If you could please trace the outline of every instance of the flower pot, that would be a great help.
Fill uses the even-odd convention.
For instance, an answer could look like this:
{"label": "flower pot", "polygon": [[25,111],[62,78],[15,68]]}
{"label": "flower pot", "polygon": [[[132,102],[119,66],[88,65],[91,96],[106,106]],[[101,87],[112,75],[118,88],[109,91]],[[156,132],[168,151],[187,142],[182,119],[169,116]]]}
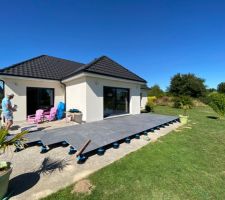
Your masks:
{"label": "flower pot", "polygon": [[187,124],[188,120],[188,116],[180,115],[179,116],[181,124]]}
{"label": "flower pot", "polygon": [[4,171],[1,171],[0,174],[0,199],[3,199],[7,192],[8,188],[9,178],[12,171],[12,168],[11,163],[8,163],[10,167],[10,168]]}
{"label": "flower pot", "polygon": [[80,124],[82,123],[82,113],[80,112],[78,113],[74,113],[74,121]]}

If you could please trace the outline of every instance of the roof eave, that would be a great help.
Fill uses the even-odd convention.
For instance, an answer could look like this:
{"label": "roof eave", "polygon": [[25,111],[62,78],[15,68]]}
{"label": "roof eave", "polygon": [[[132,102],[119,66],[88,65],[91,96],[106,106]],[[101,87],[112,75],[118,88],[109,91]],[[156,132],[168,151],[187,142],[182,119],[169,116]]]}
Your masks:
{"label": "roof eave", "polygon": [[99,75],[107,77],[115,78],[125,80],[137,82],[144,84],[148,83],[147,82],[147,81],[143,79],[143,81],[133,79],[118,77],[120,76],[107,75],[102,73],[92,72],[83,70],[78,72],[77,73],[65,78],[61,79],[61,82],[67,81],[66,80],[71,78],[82,73],[92,74]]}
{"label": "roof eave", "polygon": [[45,78],[41,77],[29,76],[22,75],[24,76],[12,74],[1,73],[0,71],[0,76],[14,77],[23,78],[29,78],[36,79],[49,80],[56,81],[60,81],[60,79]]}
{"label": "roof eave", "polygon": [[100,75],[105,76],[116,78],[127,80],[138,82],[145,83],[147,83],[147,81],[143,79],[143,81],[135,79],[124,78],[119,76],[114,75],[110,75],[102,73],[96,72],[87,71],[83,70],[88,73],[96,74]]}

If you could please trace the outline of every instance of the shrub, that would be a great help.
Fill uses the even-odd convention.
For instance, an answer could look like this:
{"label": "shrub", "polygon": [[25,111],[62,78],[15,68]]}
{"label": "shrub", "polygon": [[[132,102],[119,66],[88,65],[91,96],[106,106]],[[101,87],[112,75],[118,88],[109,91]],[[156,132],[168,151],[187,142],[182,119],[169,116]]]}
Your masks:
{"label": "shrub", "polygon": [[173,97],[166,96],[162,96],[164,97],[157,98],[156,103],[157,105],[164,106],[172,106],[173,105],[172,98]]}
{"label": "shrub", "polygon": [[212,109],[218,114],[220,119],[224,117],[225,117],[225,95],[223,94],[218,93],[214,93],[209,96],[210,102],[209,104]]}
{"label": "shrub", "polygon": [[202,102],[204,104],[208,105],[210,101],[208,96],[204,96],[206,97],[199,97],[198,100]]}
{"label": "shrub", "polygon": [[147,99],[148,102],[151,102],[155,104],[157,99],[156,96],[149,96]]}
{"label": "shrub", "polygon": [[153,96],[160,97],[164,95],[164,91],[157,85],[155,85],[151,87],[148,93],[148,96]]}
{"label": "shrub", "polygon": [[176,108],[183,108],[185,106],[189,106],[191,108],[193,105],[192,99],[190,97],[186,96],[178,96],[180,97],[175,97],[173,100],[175,109]]}
{"label": "shrub", "polygon": [[148,112],[153,112],[154,110],[154,106],[155,106],[153,102],[147,102],[147,104],[145,106],[145,110]]}
{"label": "shrub", "polygon": [[[199,99],[193,99],[192,101],[193,107],[204,107],[207,105],[204,103]],[[205,96],[204,98],[206,98]]]}
{"label": "shrub", "polygon": [[148,100],[146,104],[145,109],[147,112],[153,112],[154,110],[155,103],[157,99],[155,96],[151,96],[153,97],[148,97]]}

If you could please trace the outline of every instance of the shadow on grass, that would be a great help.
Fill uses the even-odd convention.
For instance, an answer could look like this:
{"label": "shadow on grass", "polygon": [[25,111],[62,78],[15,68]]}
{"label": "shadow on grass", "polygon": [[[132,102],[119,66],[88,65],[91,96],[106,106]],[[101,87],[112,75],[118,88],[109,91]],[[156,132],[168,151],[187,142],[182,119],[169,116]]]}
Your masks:
{"label": "shadow on grass", "polygon": [[14,196],[18,195],[28,190],[37,184],[40,179],[40,175],[43,174],[50,174],[57,170],[60,171],[62,171],[68,164],[69,163],[65,160],[53,160],[48,157],[44,159],[40,166],[37,170],[22,174],[15,177],[10,180],[9,185],[9,193],[11,193],[13,197]]}
{"label": "shadow on grass", "polygon": [[218,117],[214,116],[207,116],[207,118],[212,119],[218,119]]}

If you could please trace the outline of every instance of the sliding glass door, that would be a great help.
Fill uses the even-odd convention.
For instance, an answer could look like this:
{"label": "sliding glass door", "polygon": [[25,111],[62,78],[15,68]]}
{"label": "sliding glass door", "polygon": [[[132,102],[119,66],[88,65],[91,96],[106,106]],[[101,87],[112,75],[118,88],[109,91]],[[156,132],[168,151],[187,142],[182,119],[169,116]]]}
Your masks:
{"label": "sliding glass door", "polygon": [[27,87],[27,115],[35,114],[36,110],[41,109],[47,110],[54,106],[54,89],[50,88],[43,88]]}
{"label": "sliding glass door", "polygon": [[108,87],[104,87],[104,117],[106,117],[116,115],[125,114],[129,113],[129,89],[122,88]]}

